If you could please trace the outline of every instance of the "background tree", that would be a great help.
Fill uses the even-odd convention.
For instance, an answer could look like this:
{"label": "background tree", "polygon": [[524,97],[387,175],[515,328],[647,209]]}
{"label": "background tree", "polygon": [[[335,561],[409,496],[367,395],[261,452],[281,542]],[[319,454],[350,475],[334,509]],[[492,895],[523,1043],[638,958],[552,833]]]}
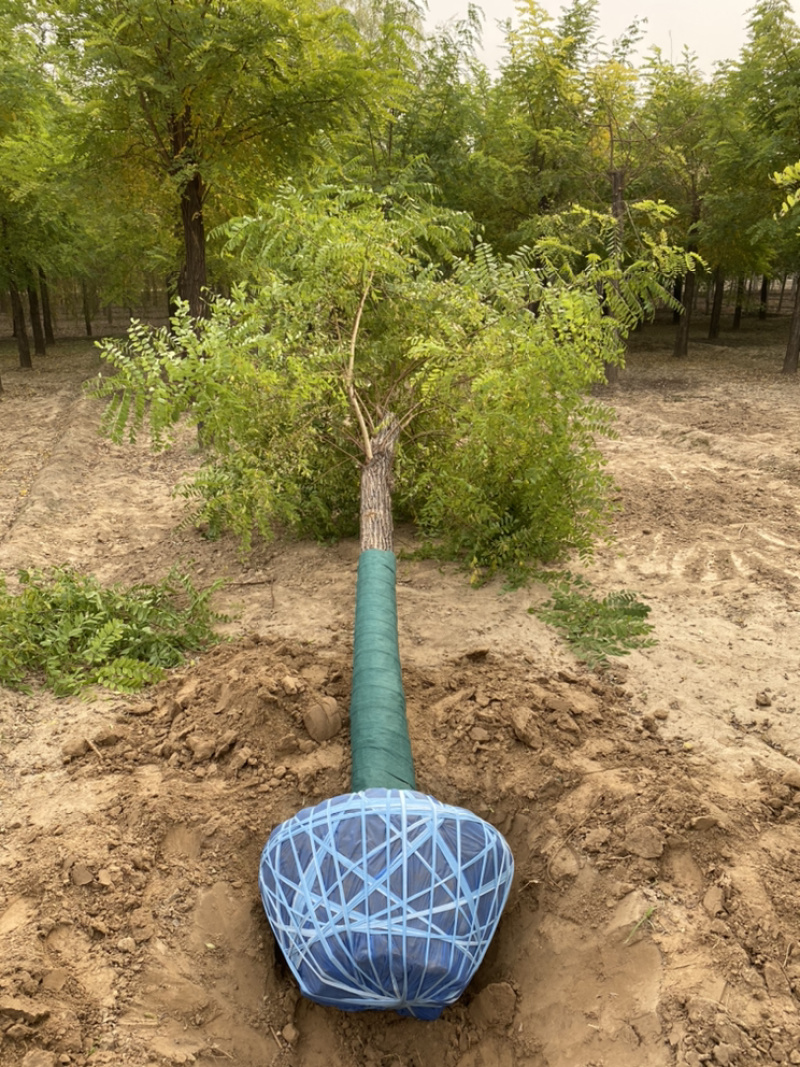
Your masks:
{"label": "background tree", "polygon": [[668,203],[678,212],[669,230],[670,237],[685,248],[687,255],[687,269],[682,282],[682,302],[684,310],[679,322],[675,340],[674,356],[686,356],[696,285],[696,262],[692,257],[701,252],[700,225],[709,184],[710,160],[713,148],[708,136],[708,113],[709,91],[698,70],[693,56],[687,53],[679,65],[666,61],[658,50],[654,50],[644,67],[645,95],[641,108],[640,122],[658,148],[652,155],[646,181],[652,198]]}
{"label": "background tree", "polygon": [[53,126],[51,115],[54,102],[43,66],[42,51],[27,13],[21,4],[7,3],[0,7],[0,283],[9,293],[21,367],[32,366],[22,294],[36,284],[37,242],[41,245],[43,216],[47,213],[46,179],[49,171]]}
{"label": "background tree", "polygon": [[[761,191],[763,212],[771,214],[778,210],[781,194],[770,178],[796,162],[800,143],[800,33],[788,0],[764,0],[753,8],[748,26],[748,38],[737,63],[732,66],[731,80],[741,100],[752,148],[751,166]],[[783,366],[784,373],[796,373],[800,348],[800,293],[796,290],[791,329]],[[792,231],[791,236],[786,234],[772,245],[776,253],[787,248],[787,236],[791,253],[795,251]]]}
{"label": "background tree", "polygon": [[205,313],[207,215],[213,203],[212,219],[218,222],[264,185],[296,164],[321,132],[347,122],[363,103],[370,81],[353,22],[340,8],[314,4],[314,0],[275,3],[270,0],[241,0],[232,6],[217,0],[122,0],[112,6],[103,0],[75,0],[52,11],[53,23],[74,67],[74,90],[81,98],[87,113],[86,149],[105,178],[132,186],[141,185],[142,172],[158,183],[162,200],[170,205],[166,228],[181,235],[182,249],[178,288],[195,318]]}

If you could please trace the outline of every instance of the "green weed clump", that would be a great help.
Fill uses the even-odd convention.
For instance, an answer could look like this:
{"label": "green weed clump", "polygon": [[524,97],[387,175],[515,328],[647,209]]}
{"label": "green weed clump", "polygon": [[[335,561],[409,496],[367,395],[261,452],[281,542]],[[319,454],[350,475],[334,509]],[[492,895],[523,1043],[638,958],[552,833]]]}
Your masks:
{"label": "green weed clump", "polygon": [[20,593],[9,593],[5,579],[0,575],[0,684],[15,689],[27,689],[26,682],[38,676],[58,696],[74,695],[95,684],[130,693],[157,682],[167,670],[180,664],[186,651],[202,649],[217,640],[213,626],[225,617],[211,610],[210,598],[221,582],[199,592],[187,576],[173,571],[159,583],[104,587],[96,579],[65,566],[46,570],[19,570]]}
{"label": "green weed clump", "polygon": [[631,650],[654,646],[657,642],[649,636],[655,627],[647,621],[651,609],[631,591],[615,591],[600,599],[587,592],[589,584],[581,579],[568,574],[554,590],[551,599],[542,606],[529,608],[530,612],[559,631],[575,654],[591,667],[606,665],[610,657],[627,655]]}

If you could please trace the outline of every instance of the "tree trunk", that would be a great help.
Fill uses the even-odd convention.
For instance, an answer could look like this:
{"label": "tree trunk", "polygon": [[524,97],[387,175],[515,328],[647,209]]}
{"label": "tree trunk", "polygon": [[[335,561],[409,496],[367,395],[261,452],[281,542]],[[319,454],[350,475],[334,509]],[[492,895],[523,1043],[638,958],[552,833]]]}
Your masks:
{"label": "tree trunk", "polygon": [[[613,168],[610,174],[612,189],[612,213],[616,221],[616,227],[614,257],[615,266],[620,267],[624,253],[625,225],[625,191],[626,177],[624,168]],[[618,385],[620,365],[604,360],[604,373],[607,385]],[[620,342],[619,332],[615,329],[615,337],[618,343]]]}
{"label": "tree trunk", "polygon": [[696,275],[694,271],[690,271],[685,275],[683,287],[683,302],[684,310],[677,328],[673,356],[677,358],[685,357],[688,353],[689,332],[694,304],[696,281]]}
{"label": "tree trunk", "polygon": [[769,296],[770,280],[766,274],[762,278],[758,316],[759,320],[766,320],[768,311],[768,302]]}
{"label": "tree trunk", "polygon": [[778,304],[777,309],[777,314],[781,313],[787,282],[787,274],[784,273],[781,280],[781,286]]}
{"label": "tree trunk", "polygon": [[[683,276],[678,276],[675,280],[673,288],[673,297],[681,303],[683,290]],[[681,321],[681,314],[680,310],[673,310],[673,325],[679,325]]]}
{"label": "tree trunk", "polygon": [[92,330],[91,311],[88,289],[85,281],[81,281],[82,303],[82,307],[85,326],[86,336],[90,338],[93,336]]}
{"label": "tree trunk", "polygon": [[12,281],[9,288],[15,332],[19,356],[20,367],[26,369],[32,368],[32,363],[23,305],[17,285]]}
{"label": "tree trunk", "polygon": [[800,283],[795,288],[795,298],[789,339],[782,369],[783,374],[797,374],[800,354]]}
{"label": "tree trunk", "polygon": [[736,330],[740,329],[743,309],[745,285],[745,280],[743,276],[739,276],[737,280],[737,284],[735,302],[735,307],[733,321],[733,329]]}
{"label": "tree trunk", "polygon": [[714,293],[709,330],[709,340],[714,340],[718,338],[720,331],[725,283],[725,278],[721,268],[717,267],[714,272]]}
{"label": "tree trunk", "polygon": [[182,273],[183,291],[179,294],[188,302],[190,313],[194,319],[208,316],[208,305],[204,295],[207,284],[204,219],[203,211],[204,186],[200,174],[196,173],[183,189],[181,199],[181,214],[183,230],[185,259],[185,269]]}
{"label": "tree trunk", "polygon": [[49,289],[44,270],[40,267],[38,272],[39,276],[39,285],[41,297],[42,314],[45,338],[46,344],[53,345],[55,342],[54,331],[49,293]]}
{"label": "tree trunk", "polygon": [[389,415],[371,440],[372,456],[364,465],[361,472],[360,545],[361,551],[376,549],[393,552],[392,483],[392,471],[396,446],[400,431],[400,423],[393,415]]}
{"label": "tree trunk", "polygon": [[45,338],[42,325],[38,290],[35,285],[30,285],[27,290],[32,330],[34,341],[34,351],[37,356],[42,356],[46,355],[46,351]]}

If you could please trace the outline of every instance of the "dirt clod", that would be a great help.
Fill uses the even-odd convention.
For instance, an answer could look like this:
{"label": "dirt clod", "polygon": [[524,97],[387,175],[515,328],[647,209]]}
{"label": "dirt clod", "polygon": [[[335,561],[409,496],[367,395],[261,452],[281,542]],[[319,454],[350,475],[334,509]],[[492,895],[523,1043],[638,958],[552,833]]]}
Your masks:
{"label": "dirt clod", "polygon": [[624,848],[631,854],[647,859],[655,859],[662,855],[665,843],[663,835],[653,827],[643,826],[629,832],[624,841]]}
{"label": "dirt clod", "polygon": [[339,733],[342,728],[342,717],[336,699],[329,697],[322,697],[314,700],[303,713],[303,721],[305,728],[312,740],[319,742],[328,741]]}
{"label": "dirt clod", "polygon": [[71,881],[77,886],[85,886],[91,884],[94,880],[94,876],[90,869],[83,863],[77,863],[72,866],[70,873]]}
{"label": "dirt clod", "polygon": [[39,1049],[33,1049],[26,1053],[22,1061],[22,1067],[55,1067],[57,1061],[56,1054],[50,1051]]}
{"label": "dirt clod", "polygon": [[724,910],[724,890],[718,886],[712,886],[706,892],[703,898],[703,905],[707,912],[713,917],[721,914]]}
{"label": "dirt clod", "polygon": [[537,720],[538,716],[532,709],[525,707],[515,707],[511,713],[511,723],[516,737],[526,746],[537,752],[542,746],[542,734]]}
{"label": "dirt clod", "polygon": [[79,758],[88,752],[90,747],[86,738],[75,738],[66,742],[62,748],[62,756],[65,762]]}
{"label": "dirt clod", "polygon": [[470,1005],[469,1011],[475,1025],[482,1027],[497,1027],[503,1029],[509,1026],[513,1023],[517,1000],[516,994],[512,986],[507,982],[495,982],[481,990]]}
{"label": "dirt clod", "polygon": [[293,1045],[298,1041],[300,1035],[298,1029],[292,1024],[290,1023],[285,1026],[281,1032],[281,1035],[288,1044]]}

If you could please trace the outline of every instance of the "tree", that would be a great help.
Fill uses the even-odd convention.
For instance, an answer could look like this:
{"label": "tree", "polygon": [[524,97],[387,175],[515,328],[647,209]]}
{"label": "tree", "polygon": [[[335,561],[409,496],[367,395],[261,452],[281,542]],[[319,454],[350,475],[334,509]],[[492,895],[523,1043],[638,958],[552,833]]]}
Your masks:
{"label": "tree", "polygon": [[[800,132],[800,33],[788,0],[762,0],[751,12],[748,38],[733,75],[740,88],[752,137],[754,161],[761,179],[762,203],[770,213],[779,209],[774,194],[779,187],[791,186],[798,180],[792,166],[797,160]],[[783,373],[796,373],[800,354],[800,296],[796,293],[791,329],[783,365]],[[787,241],[779,237],[772,244],[778,254]],[[790,193],[782,214],[787,215],[794,201]],[[778,183],[769,183],[773,174]]]}
{"label": "tree", "polygon": [[48,37],[39,21],[40,14],[35,5],[5,3],[0,10],[0,281],[11,293],[22,365],[31,365],[24,309],[20,294],[27,293],[36,354],[44,354],[46,343],[54,341],[45,274],[54,279],[76,268],[82,225],[88,207],[77,182],[83,170],[74,152],[74,109],[62,88]]}
{"label": "tree", "polygon": [[673,240],[680,241],[686,251],[686,271],[682,286],[683,313],[677,328],[673,355],[679,357],[686,356],[696,283],[697,253],[702,251],[700,245],[700,227],[709,180],[709,159],[713,149],[708,134],[708,89],[699,72],[694,57],[687,52],[679,65],[666,61],[658,50],[654,50],[646,65],[645,77],[646,93],[640,112],[640,123],[660,149],[651,156],[647,177],[651,197],[669,203],[678,212],[669,232]]}
{"label": "tree", "polygon": [[140,175],[157,184],[169,206],[168,231],[180,234],[182,249],[179,292],[195,318],[206,314],[206,233],[209,210],[215,208],[217,221],[228,217],[235,202],[240,212],[243,197],[288,171],[321,134],[349,121],[362,105],[370,83],[353,22],[340,8],[308,1],[240,0],[233,6],[220,0],[78,0],[53,12],[52,18],[75,69],[74,92],[81,95],[87,114],[86,145],[98,168],[133,186],[142,184]]}
{"label": "tree", "polygon": [[38,160],[37,134],[43,131],[45,123],[43,111],[48,101],[42,70],[40,50],[27,22],[22,5],[11,3],[0,8],[0,282],[9,292],[21,367],[28,368],[32,366],[25,315],[21,295],[31,281],[30,266],[32,223],[36,214],[35,178]]}
{"label": "tree", "polygon": [[[800,294],[800,285],[795,284],[795,300],[792,317],[789,338],[782,368],[782,372],[786,374],[797,374],[800,363]],[[800,162],[786,167],[782,172],[774,174],[774,181],[777,186],[788,190],[781,209],[782,217],[796,215],[795,209],[800,200]]]}
{"label": "tree", "polygon": [[[288,187],[261,214],[229,224],[229,253],[242,261],[246,278],[227,300],[216,300],[208,320],[194,326],[185,308],[174,326],[174,337],[138,325],[127,343],[107,342],[104,352],[118,374],[99,384],[100,395],[112,395],[104,425],[118,439],[148,418],[155,443],[162,444],[183,413],[202,425],[214,451],[186,493],[200,500],[200,516],[214,529],[230,525],[246,540],[254,528],[268,535],[277,524],[324,539],[355,533],[359,519],[358,470],[367,514],[361,520],[372,545],[391,530],[390,502],[416,522],[438,552],[464,559],[477,575],[499,569],[521,575],[532,559],[552,560],[571,549],[588,554],[607,517],[609,484],[596,437],[611,432],[612,413],[590,396],[590,385],[602,378],[604,362],[621,358],[621,339],[642,311],[642,301],[664,296],[655,273],[675,271],[674,257],[658,246],[623,272],[607,259],[549,236],[531,250],[504,261],[481,242],[466,256],[471,238],[469,217],[432,208],[412,190],[394,187],[379,194],[362,187],[339,188],[321,184],[310,194]],[[614,223],[585,214],[570,227],[594,247]],[[611,316],[600,292],[611,292]]]}

